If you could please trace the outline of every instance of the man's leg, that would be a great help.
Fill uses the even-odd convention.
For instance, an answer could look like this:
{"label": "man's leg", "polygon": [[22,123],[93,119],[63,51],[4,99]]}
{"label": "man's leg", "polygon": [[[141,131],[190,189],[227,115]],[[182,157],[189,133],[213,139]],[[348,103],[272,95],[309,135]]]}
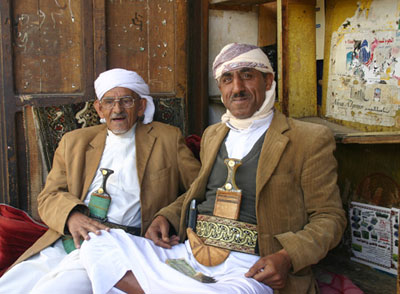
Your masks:
{"label": "man's leg", "polygon": [[29,293],[32,294],[54,293],[61,294],[91,294],[92,290],[91,283],[85,269],[80,262],[79,257],[79,248],[65,257],[59,264],[59,265],[40,279]]}
{"label": "man's leg", "polygon": [[128,271],[124,276],[115,286],[117,288],[129,294],[144,294],[143,290],[140,286],[136,278],[133,274],[132,271]]}
{"label": "man's leg", "polygon": [[58,265],[66,255],[64,248],[62,247],[62,243],[58,244],[58,240],[55,245],[47,247],[37,254],[18,264],[5,273],[0,279],[0,293],[28,293],[40,279]]}
{"label": "man's leg", "polygon": [[[163,280],[158,271],[160,267],[177,272],[166,264],[165,260],[169,256],[160,256],[158,251],[163,251],[172,252],[176,250],[166,249],[157,246],[151,241],[147,239],[130,235],[120,230],[111,229],[111,232],[104,232],[100,235],[95,235],[91,234],[91,240],[83,242],[80,252],[82,263],[86,269],[89,277],[92,283],[94,293],[109,293],[116,289],[122,290],[131,293],[163,293],[164,287],[162,286],[155,292],[150,291],[155,285],[153,279],[159,280]],[[181,248],[186,252],[185,246],[183,244],[175,246]]]}
{"label": "man's leg", "polygon": [[[253,264],[257,261],[259,257],[241,253],[237,254],[233,251],[224,263],[215,267],[205,267],[198,264],[193,258],[188,242],[174,246],[170,249],[165,249],[157,246],[150,240],[130,235],[120,230],[111,230],[111,233],[105,232],[98,236],[93,235],[90,240],[83,243],[80,251],[81,255],[81,260],[86,269],[92,283],[94,293],[110,293],[123,287],[122,283],[126,283],[128,293],[143,293],[185,294],[189,293],[204,294],[218,294],[222,293],[239,294],[273,294],[272,289],[265,285],[251,278],[246,278],[244,275]],[[166,263],[166,259],[178,259],[183,258],[197,271],[216,278],[217,282],[212,284],[202,283],[177,271]],[[133,276],[141,287],[135,292],[134,288],[137,284]],[[130,292],[129,283],[134,284]]]}

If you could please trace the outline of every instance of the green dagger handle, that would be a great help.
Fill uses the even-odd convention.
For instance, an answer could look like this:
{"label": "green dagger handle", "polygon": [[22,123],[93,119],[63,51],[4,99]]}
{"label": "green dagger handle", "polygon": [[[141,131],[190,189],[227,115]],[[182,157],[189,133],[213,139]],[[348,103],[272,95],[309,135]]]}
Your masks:
{"label": "green dagger handle", "polygon": [[103,176],[102,186],[91,194],[91,198],[88,205],[91,217],[96,218],[102,221],[106,221],[107,217],[108,210],[111,202],[111,198],[106,189],[106,183],[108,178],[114,171],[110,169],[104,168],[99,168]]}
{"label": "green dagger handle", "polygon": [[[103,168],[99,168],[103,176],[103,181],[101,187],[92,193],[91,196],[88,207],[90,212],[90,216],[100,221],[107,221],[107,214],[109,206],[111,201],[111,197],[109,195],[106,190],[106,182],[108,178],[114,171],[109,169]],[[76,249],[72,236],[68,235],[67,236],[63,236],[62,240],[65,251],[68,253]]]}

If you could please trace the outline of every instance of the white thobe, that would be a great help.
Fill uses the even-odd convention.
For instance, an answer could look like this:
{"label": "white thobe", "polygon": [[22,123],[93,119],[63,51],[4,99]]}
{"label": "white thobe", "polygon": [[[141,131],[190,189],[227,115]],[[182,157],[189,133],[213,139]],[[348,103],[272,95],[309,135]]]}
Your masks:
{"label": "white thobe", "polygon": [[135,129],[136,124],[131,130],[123,134],[115,135],[109,130],[101,160],[94,179],[88,190],[85,200],[85,205],[89,204],[91,194],[101,186],[103,179],[100,168],[107,168],[114,171],[107,180],[106,189],[110,195],[112,200],[107,215],[108,221],[129,226],[141,227],[140,200],[140,189],[136,165]]}
{"label": "white thobe", "polygon": [[[203,266],[197,262],[193,256],[190,246],[189,241],[174,246],[170,249],[165,249],[156,245],[148,239],[127,234],[123,231],[118,229],[113,229],[109,232],[104,232],[98,236],[91,233],[91,240],[83,242],[80,252],[80,260],[86,269],[92,284],[93,294],[105,294],[124,293],[113,287],[128,271],[132,271],[140,285],[146,294],[268,294],[272,294],[273,290],[265,284],[258,282],[252,278],[246,278],[244,275],[253,264],[258,260],[259,256],[236,252],[231,252],[227,259],[219,265],[212,267]],[[176,259],[183,258],[197,271],[216,279],[217,283],[206,284],[193,279],[177,271],[164,262],[168,259]]]}
{"label": "white thobe", "polygon": [[[130,235],[121,230],[111,230],[110,234],[106,232],[99,236],[91,235],[91,240],[83,243],[80,252],[80,259],[86,269],[92,284],[93,294],[101,294],[122,293],[113,286],[129,271],[132,271],[140,285],[146,294],[208,294],[212,293],[219,294],[272,294],[273,290],[266,285],[244,275],[259,258],[258,256],[237,252],[231,252],[227,259],[220,265],[212,267],[207,267],[199,264],[193,256],[188,240],[184,243],[174,246],[170,249],[165,249],[156,245],[150,240],[140,237]],[[247,155],[257,141],[267,130],[272,120],[272,116],[256,121],[246,130],[238,130],[229,125],[231,129],[225,141],[229,157],[240,159]],[[208,284],[199,282],[177,271],[165,263],[166,259],[176,259],[183,258],[197,271],[216,279],[217,283]]]}
{"label": "white thobe", "polygon": [[[84,291],[81,293],[91,293],[91,285],[86,273],[79,261],[78,249],[67,255],[60,239],[51,246],[44,249],[39,253],[13,267],[0,278],[0,293],[14,294],[39,293],[80,293],[76,291]],[[106,188],[112,199],[110,205],[107,216],[110,222],[138,227],[141,223],[140,208],[140,190],[136,168],[135,125],[126,134],[116,135],[109,131],[99,166],[111,169],[115,172],[108,177]],[[84,202],[88,205],[91,193],[101,186],[103,176],[98,169]]]}

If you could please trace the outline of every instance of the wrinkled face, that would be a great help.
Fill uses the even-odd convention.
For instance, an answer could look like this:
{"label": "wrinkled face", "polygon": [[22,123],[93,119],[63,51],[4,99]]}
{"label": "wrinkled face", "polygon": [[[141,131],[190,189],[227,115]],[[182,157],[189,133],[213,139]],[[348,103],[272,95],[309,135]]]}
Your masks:
{"label": "wrinkled face", "polygon": [[270,89],[273,81],[273,74],[268,74],[265,76],[258,70],[251,68],[242,68],[224,73],[221,77],[218,85],[221,92],[224,105],[236,118],[243,119],[251,117],[262,105],[265,99],[265,92]]}
{"label": "wrinkled face", "polygon": [[[122,134],[128,131],[136,122],[139,116],[143,116],[146,105],[146,100],[141,98],[138,94],[129,89],[120,87],[116,87],[106,92],[100,101],[98,100],[95,101],[94,106],[96,110],[100,117],[105,119],[107,127],[115,134]],[[121,101],[116,101],[112,107],[108,109],[104,104],[102,104],[103,99],[124,99],[128,97],[132,97],[134,101],[133,107],[128,108],[124,107],[124,103],[120,100]]]}

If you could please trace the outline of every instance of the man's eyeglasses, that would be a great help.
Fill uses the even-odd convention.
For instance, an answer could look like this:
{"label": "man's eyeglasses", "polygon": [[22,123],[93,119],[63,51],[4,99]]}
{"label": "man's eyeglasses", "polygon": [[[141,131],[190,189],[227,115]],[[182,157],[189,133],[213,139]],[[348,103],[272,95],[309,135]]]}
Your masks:
{"label": "man's eyeglasses", "polygon": [[116,102],[118,102],[120,106],[124,107],[125,108],[130,108],[134,107],[135,103],[135,98],[131,96],[124,96],[122,97],[118,97],[118,99],[110,97],[106,97],[102,98],[100,102],[103,108],[108,109],[112,109],[114,106]]}

